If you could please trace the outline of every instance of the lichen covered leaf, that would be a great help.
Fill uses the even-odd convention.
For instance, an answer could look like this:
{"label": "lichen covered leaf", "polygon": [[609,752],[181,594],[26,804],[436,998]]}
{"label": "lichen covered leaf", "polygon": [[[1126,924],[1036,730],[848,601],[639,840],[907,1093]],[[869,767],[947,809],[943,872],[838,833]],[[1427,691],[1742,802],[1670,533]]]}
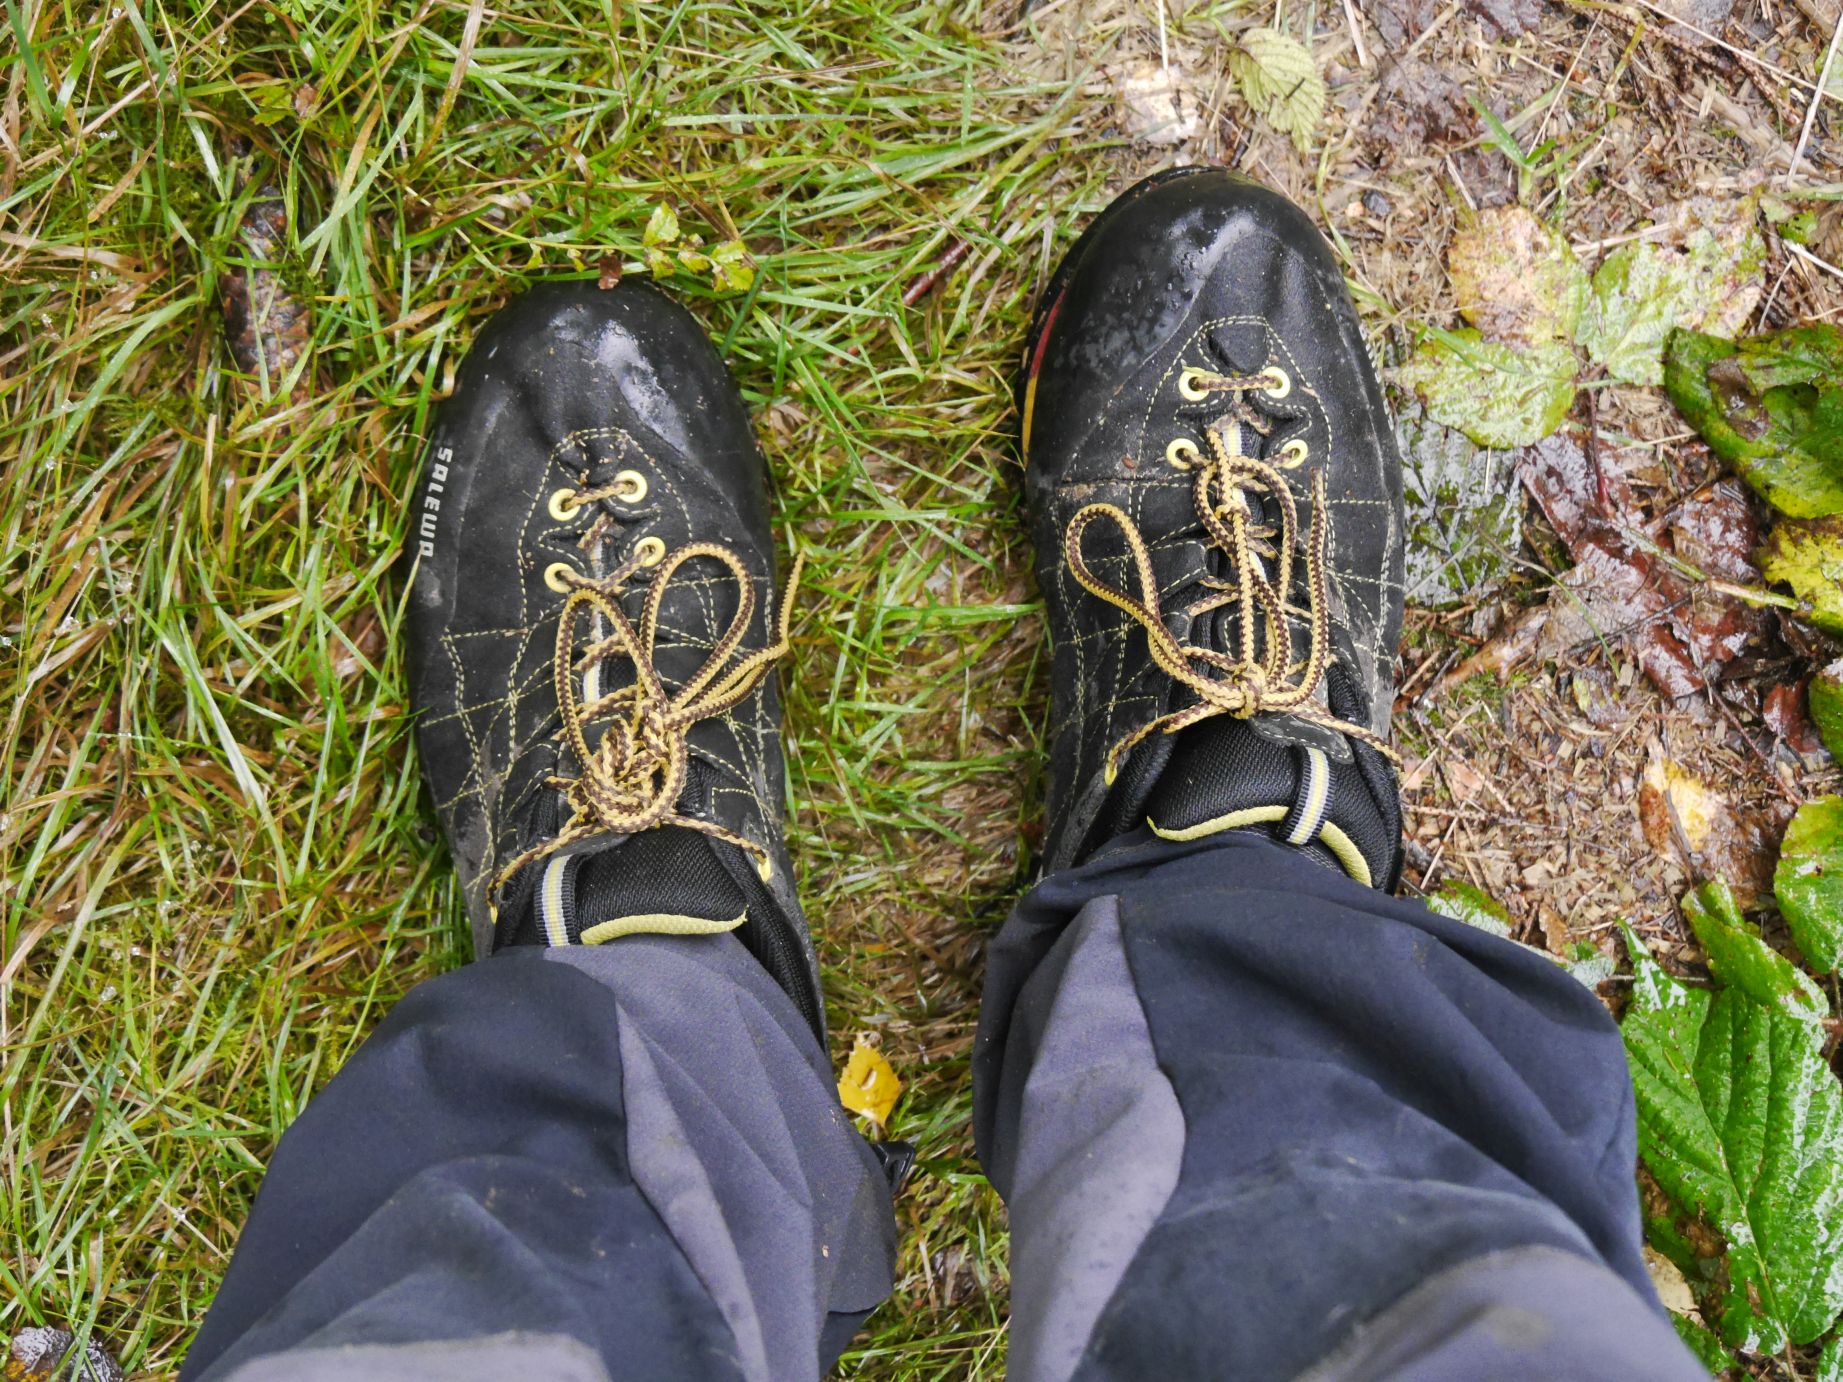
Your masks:
{"label": "lichen covered leaf", "polygon": [[1398,419],[1397,436],[1404,467],[1406,598],[1417,606],[1444,606],[1491,592],[1510,571],[1521,544],[1523,502],[1512,454],[1478,446],[1459,431],[1430,422],[1420,411],[1409,409]]}
{"label": "lichen covered leaf", "polygon": [[1297,40],[1275,29],[1254,29],[1241,35],[1239,47],[1229,56],[1230,67],[1245,100],[1280,132],[1289,135],[1302,153],[1322,120],[1328,91],[1309,50]]}
{"label": "lichen covered leaf", "polygon": [[1635,1087],[1641,1157],[1676,1212],[1696,1216],[1727,1239],[1726,1277],[1714,1286],[1705,1313],[1726,1343],[1753,1353],[1772,1353],[1822,1337],[1843,1304],[1843,1103],[1837,1081],[1823,1058],[1824,1027],[1779,1007],[1759,1005],[1735,987],[1712,993],[1680,984],[1662,970],[1628,931],[1635,972],[1633,996],[1622,1028]]}
{"label": "lichen covered leaf", "polygon": [[1475,885],[1458,881],[1449,881],[1426,899],[1428,906],[1436,912],[1507,939],[1512,930],[1512,920],[1506,908]]}
{"label": "lichen covered leaf", "polygon": [[1680,247],[1640,240],[1612,252],[1597,269],[1578,333],[1579,344],[1619,382],[1653,386],[1661,382],[1664,343],[1672,328],[1694,329],[1718,336],[1731,336],[1744,325],[1760,295],[1765,246],[1755,223],[1751,200],[1712,214],[1683,237]]}
{"label": "lichen covered leaf", "polygon": [[1448,250],[1448,271],[1461,313],[1488,340],[1516,346],[1534,346],[1571,338],[1577,329],[1589,292],[1589,278],[1565,241],[1551,234],[1526,208],[1512,206],[1482,211],[1473,223],[1457,232]]}
{"label": "lichen covered leaf", "polygon": [[1407,361],[1395,371],[1396,383],[1418,395],[1433,420],[1459,429],[1481,446],[1506,448],[1529,445],[1553,432],[1567,415],[1574,397],[1575,357],[1566,345],[1554,342],[1526,349],[1485,340],[1476,329],[1430,332]]}
{"label": "lichen covered leaf", "polygon": [[1783,520],[1774,527],[1761,551],[1761,569],[1768,580],[1785,583],[1809,607],[1801,611],[1817,625],[1834,634],[1843,635],[1843,517],[1833,516],[1808,520]]}
{"label": "lichen covered leaf", "polygon": [[1732,341],[1694,331],[1673,330],[1666,342],[1663,379],[1672,401],[1718,456],[1731,463],[1755,490],[1784,513],[1805,518],[1843,513],[1843,332],[1821,324]]}
{"label": "lichen covered leaf", "polygon": [[1829,796],[1805,802],[1797,811],[1784,834],[1774,880],[1774,896],[1800,950],[1813,968],[1828,974],[1843,964],[1843,797]]}
{"label": "lichen covered leaf", "polygon": [[850,1112],[869,1118],[880,1127],[886,1123],[901,1091],[901,1083],[889,1063],[875,1044],[859,1035],[838,1083],[839,1102]]}

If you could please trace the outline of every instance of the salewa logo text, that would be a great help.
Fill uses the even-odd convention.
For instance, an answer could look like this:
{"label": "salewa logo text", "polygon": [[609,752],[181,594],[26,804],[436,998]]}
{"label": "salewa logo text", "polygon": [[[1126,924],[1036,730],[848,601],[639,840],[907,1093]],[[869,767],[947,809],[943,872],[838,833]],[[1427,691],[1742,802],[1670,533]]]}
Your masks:
{"label": "salewa logo text", "polygon": [[423,502],[423,512],[420,518],[419,555],[426,558],[433,556],[433,541],[439,520],[441,500],[453,455],[451,447],[443,446],[436,452]]}

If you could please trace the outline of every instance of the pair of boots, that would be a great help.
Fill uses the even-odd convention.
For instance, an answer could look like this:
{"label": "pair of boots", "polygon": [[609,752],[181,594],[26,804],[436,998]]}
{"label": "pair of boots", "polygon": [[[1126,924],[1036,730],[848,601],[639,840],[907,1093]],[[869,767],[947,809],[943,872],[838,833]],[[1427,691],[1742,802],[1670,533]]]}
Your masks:
{"label": "pair of boots", "polygon": [[[1178,169],[1137,184],[1083,234],[1044,289],[1027,341],[1018,397],[1029,511],[1054,651],[1047,868],[1067,868],[1123,840],[1259,830],[1384,892],[1395,888],[1401,863],[1399,798],[1386,740],[1402,604],[1402,493],[1393,431],[1336,260],[1305,214],[1274,192],[1219,169]],[[819,974],[785,846],[776,663],[785,653],[799,562],[777,590],[764,464],[735,384],[692,316],[649,285],[556,283],[525,293],[482,331],[433,430],[412,525],[411,677],[423,763],[462,880],[478,953],[519,945],[598,945],[632,934],[736,934],[825,1040]]]}

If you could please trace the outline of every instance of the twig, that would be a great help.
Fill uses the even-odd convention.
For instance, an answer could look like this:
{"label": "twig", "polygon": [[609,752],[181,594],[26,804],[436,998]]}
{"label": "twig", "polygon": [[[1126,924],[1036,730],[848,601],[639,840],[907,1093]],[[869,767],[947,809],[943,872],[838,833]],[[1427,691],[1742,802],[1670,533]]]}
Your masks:
{"label": "twig", "polygon": [[915,278],[905,289],[902,295],[902,301],[905,307],[911,307],[935,288],[948,276],[970,250],[970,242],[963,239],[955,241],[949,248],[939,263],[929,270]]}
{"label": "twig", "polygon": [[1372,66],[1372,61],[1366,50],[1361,32],[1362,26],[1361,17],[1354,0],[1343,0],[1343,7],[1354,44],[1356,56],[1360,66],[1366,69]]}
{"label": "twig", "polygon": [[1823,96],[1828,91],[1830,73],[1837,48],[1839,35],[1843,33],[1843,13],[1839,13],[1839,20],[1833,26],[1831,36],[1819,74],[1817,89],[1810,100],[1799,138],[1784,177],[1789,182],[1794,174],[1808,143]]}
{"label": "twig", "polygon": [[1794,256],[1810,263],[1833,276],[1843,279],[1843,269],[1815,255],[1801,245],[1787,240],[1785,246]]}

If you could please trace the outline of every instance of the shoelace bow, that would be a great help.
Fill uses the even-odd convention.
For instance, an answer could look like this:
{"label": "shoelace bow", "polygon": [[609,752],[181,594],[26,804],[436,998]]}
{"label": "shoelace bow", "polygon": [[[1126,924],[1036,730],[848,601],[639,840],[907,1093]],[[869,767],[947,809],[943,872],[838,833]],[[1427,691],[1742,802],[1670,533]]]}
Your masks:
{"label": "shoelace bow", "polygon": [[[606,833],[630,834],[664,825],[686,826],[751,853],[765,878],[771,862],[761,845],[712,822],[680,814],[675,807],[689,775],[689,730],[698,721],[723,714],[746,698],[790,647],[790,616],[805,557],[797,557],[784,594],[774,644],[731,662],[749,627],[756,603],[755,588],[738,556],[722,545],[700,541],[675,550],[657,566],[637,628],[618,604],[626,582],[641,563],[633,556],[603,579],[571,575],[558,630],[553,672],[563,734],[581,766],[580,777],[551,777],[546,784],[562,792],[572,815],[558,835],[520,854],[495,877],[492,887],[496,894],[519,870],[582,839]],[[667,690],[653,662],[664,595],[674,574],[688,561],[701,557],[717,560],[731,572],[740,594],[737,609],[700,669],[676,692]],[[580,677],[593,667],[616,656],[633,663],[635,680],[615,691],[585,702]],[[585,615],[600,615],[612,633],[586,649],[578,667],[578,626]],[[590,748],[585,727],[601,718],[609,721],[598,744]]]}
{"label": "shoelace bow", "polygon": [[[1221,714],[1245,719],[1260,713],[1283,712],[1368,743],[1392,759],[1395,752],[1368,728],[1335,718],[1312,697],[1331,660],[1328,606],[1329,530],[1323,470],[1312,473],[1312,519],[1304,556],[1308,602],[1304,611],[1289,603],[1299,514],[1293,493],[1281,469],[1240,449],[1243,426],[1264,434],[1271,426],[1239,395],[1269,386],[1268,376],[1226,376],[1195,370],[1196,383],[1205,391],[1231,395],[1231,407],[1204,430],[1211,454],[1194,463],[1194,501],[1208,540],[1230,557],[1232,581],[1203,577],[1202,584],[1215,592],[1182,611],[1193,620],[1232,604],[1239,614],[1232,654],[1181,642],[1168,630],[1148,546],[1136,522],[1114,504],[1090,503],[1075,514],[1065,531],[1064,552],[1075,579],[1089,592],[1126,612],[1144,631],[1156,666],[1195,695],[1197,703],[1161,716],[1126,735],[1109,749],[1103,776],[1110,785],[1127,753],[1156,732],[1172,733]],[[1099,579],[1087,564],[1080,549],[1088,526],[1105,518],[1117,528],[1128,549],[1140,593],[1138,598]],[[1294,666],[1288,616],[1304,617],[1309,631],[1309,653],[1303,665]],[[1248,493],[1272,495],[1279,514],[1278,529],[1255,522]],[[1256,657],[1256,615],[1264,621],[1264,651]],[[1258,558],[1274,563],[1274,579],[1269,579]]]}

